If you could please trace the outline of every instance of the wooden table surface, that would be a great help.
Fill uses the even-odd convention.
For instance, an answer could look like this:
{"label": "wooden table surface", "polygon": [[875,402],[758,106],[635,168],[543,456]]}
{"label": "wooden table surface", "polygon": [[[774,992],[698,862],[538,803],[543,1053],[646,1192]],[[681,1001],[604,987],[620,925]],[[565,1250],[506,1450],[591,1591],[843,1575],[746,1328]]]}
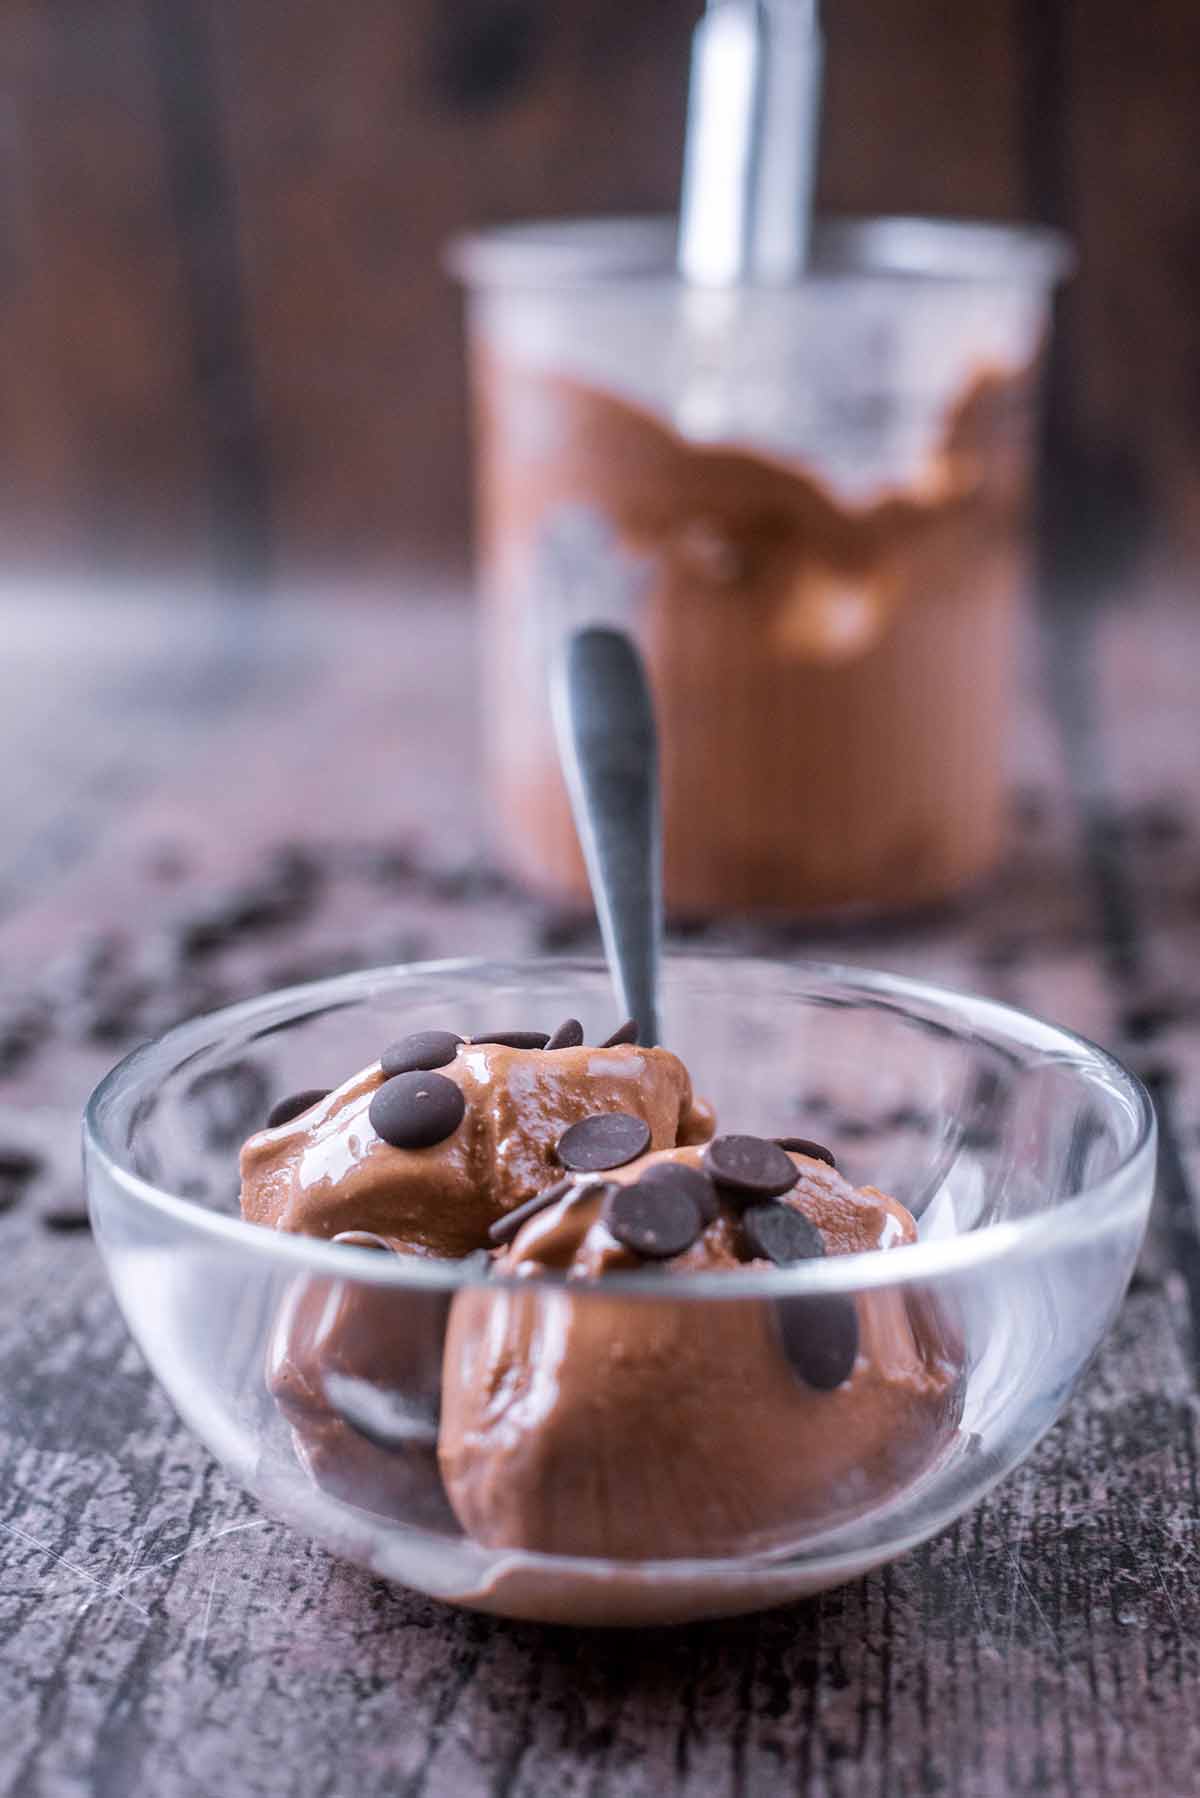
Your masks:
{"label": "wooden table surface", "polygon": [[1066,1415],[1023,1468],[950,1532],[859,1584],[765,1616],[673,1631],[603,1634],[519,1626],[451,1611],[344,1566],[262,1515],[178,1422],[125,1332],[86,1230],[73,1227],[77,1114],[91,1082],[129,1045],[189,1011],[293,978],[397,957],[565,949],[589,938],[588,927],[511,892],[480,848],[470,613],[430,581],[398,603],[368,608],[346,594],[229,612],[195,599],[115,601],[37,589],[0,592],[4,669],[0,938],[0,1794],[257,1798],[261,1795],[688,1794],[1192,1794],[1200,1764],[1200,1238],[1190,1196],[1200,1158],[1200,797],[1195,776],[1197,615],[1157,597],[1031,631],[1026,705],[1016,739],[1010,857],[990,889],[937,917],[840,933],[731,924],[706,936],[741,947],[872,963],[1011,998],[1106,1041],[1151,1079],[1166,1131],[1155,1220],[1123,1315]]}

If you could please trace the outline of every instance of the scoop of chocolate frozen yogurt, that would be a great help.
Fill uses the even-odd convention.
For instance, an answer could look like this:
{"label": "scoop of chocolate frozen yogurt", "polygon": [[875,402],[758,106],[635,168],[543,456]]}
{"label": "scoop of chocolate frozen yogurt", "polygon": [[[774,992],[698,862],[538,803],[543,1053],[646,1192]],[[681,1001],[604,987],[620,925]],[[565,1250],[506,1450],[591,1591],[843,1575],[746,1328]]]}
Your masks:
{"label": "scoop of chocolate frozen yogurt", "polygon": [[248,1140],[241,1153],[242,1215],[254,1223],[325,1238],[350,1230],[368,1230],[405,1252],[456,1258],[487,1244],[489,1226],[568,1170],[608,1167],[644,1152],[704,1141],[712,1133],[712,1111],[694,1096],[686,1067],[673,1053],[624,1040],[597,1047],[583,1045],[579,1028],[570,1021],[552,1037],[516,1031],[495,1039],[466,1041],[447,1031],[423,1031],[390,1046],[381,1058],[331,1093],[296,1095],[306,1106],[295,1115],[286,1100],[275,1111],[279,1121]]}
{"label": "scoop of chocolate frozen yogurt", "polygon": [[473,1254],[496,1278],[444,1294],[405,1295],[352,1274],[300,1278],[277,1316],[266,1377],[315,1481],[353,1503],[441,1529],[456,1523],[484,1547],[623,1561],[724,1557],[775,1548],[852,1516],[902,1488],[952,1436],[961,1399],[961,1353],[941,1307],[896,1289],[770,1298],[637,1288],[639,1272],[719,1274],[902,1246],[916,1238],[914,1221],[897,1201],[844,1180],[819,1144],[712,1133],[713,1120],[676,1055],[626,1039],[586,1048],[573,1022],[548,1038],[523,1034],[469,1042],[442,1030],[406,1038],[336,1091],[284,1100],[242,1153],[242,1211],[252,1221],[386,1251],[450,1258]]}
{"label": "scoop of chocolate frozen yogurt", "polygon": [[[323,1274],[297,1278],[280,1306],[269,1341],[266,1374],[268,1388],[290,1427],[297,1457],[317,1485],[360,1507],[440,1529],[451,1523],[435,1461],[443,1340],[449,1305],[448,1296],[435,1290],[398,1295],[393,1288]],[[365,1232],[349,1232],[335,1241],[391,1255],[388,1243]]]}
{"label": "scoop of chocolate frozen yogurt", "polygon": [[915,1240],[915,1223],[901,1204],[870,1188],[855,1189],[823,1157],[752,1137],[719,1137],[707,1146],[660,1151],[556,1191],[495,1231],[508,1240],[492,1271],[528,1282],[460,1291],[453,1303],[446,1340],[439,1458],[447,1493],[463,1529],[486,1546],[623,1560],[725,1556],[766,1549],[855,1515],[911,1478],[953,1431],[959,1403],[960,1373],[952,1335],[936,1308],[893,1291],[770,1300],[605,1292],[605,1275],[654,1267],[671,1275],[797,1263],[811,1258],[898,1247]]}
{"label": "scoop of chocolate frozen yogurt", "polygon": [[[473,1251],[486,1261],[489,1228],[554,1178],[576,1167],[609,1167],[654,1145],[703,1140],[713,1129],[710,1109],[694,1098],[685,1066],[668,1051],[638,1047],[630,1025],[604,1046],[584,1047],[581,1028],[571,1019],[552,1036],[522,1031],[471,1044],[447,1031],[422,1031],[389,1046],[377,1062],[331,1093],[310,1089],[283,1099],[242,1152],[242,1210],[249,1221],[378,1250],[455,1259]],[[297,1455],[318,1485],[360,1506],[413,1520],[452,1525],[434,1462],[443,1340],[449,1298],[434,1291],[398,1294],[348,1275],[298,1277],[278,1311],[269,1348],[266,1383],[292,1430]]]}

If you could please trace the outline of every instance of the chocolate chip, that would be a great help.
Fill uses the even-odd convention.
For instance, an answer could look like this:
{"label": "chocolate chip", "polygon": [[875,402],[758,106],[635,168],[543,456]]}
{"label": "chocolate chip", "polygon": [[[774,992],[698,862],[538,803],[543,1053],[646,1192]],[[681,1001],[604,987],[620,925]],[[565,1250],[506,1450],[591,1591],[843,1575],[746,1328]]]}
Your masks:
{"label": "chocolate chip", "polygon": [[0,1213],[9,1210],[23,1198],[28,1187],[43,1170],[43,1161],[33,1151],[20,1146],[0,1146]]}
{"label": "chocolate chip", "polygon": [[411,881],[416,865],[412,846],[403,842],[385,844],[366,842],[341,845],[336,852],[336,870],[340,875],[358,878],[382,888],[395,888]]}
{"label": "chocolate chip", "polygon": [[91,932],[50,965],[41,984],[41,990],[58,1006],[70,1006],[96,1000],[104,995],[113,977],[121,973],[126,957],[124,940],[112,932]]}
{"label": "chocolate chip", "polygon": [[[851,1376],[858,1351],[858,1322],[854,1300],[844,1294],[819,1295],[776,1301],[775,1310],[781,1341],[793,1369],[809,1386],[822,1391],[833,1390]],[[770,1202],[749,1206],[742,1222],[752,1252],[783,1267],[826,1256],[822,1232],[792,1205]]]}
{"label": "chocolate chip", "polygon": [[462,1091],[454,1082],[435,1072],[410,1072],[393,1077],[378,1088],[369,1106],[369,1119],[377,1134],[393,1147],[411,1150],[427,1148],[442,1142],[457,1129],[465,1114],[466,1102]]}
{"label": "chocolate chip", "polygon": [[546,1043],[547,1051],[581,1046],[583,1042],[583,1031],[581,1023],[576,1019],[568,1018],[559,1026]]}
{"label": "chocolate chip", "polygon": [[868,1141],[876,1134],[876,1125],[870,1120],[855,1115],[838,1119],[837,1126],[839,1135],[849,1141]]}
{"label": "chocolate chip", "polygon": [[557,1141],[556,1150],[560,1163],[576,1172],[599,1172],[622,1166],[635,1159],[650,1147],[651,1131],[643,1119],[624,1112],[607,1112],[589,1115],[570,1126]]}
{"label": "chocolate chip", "polygon": [[704,1150],[703,1165],[710,1176],[725,1190],[751,1197],[775,1197],[791,1189],[799,1179],[799,1171],[780,1146],[770,1140],[748,1135],[723,1135],[713,1139]]}
{"label": "chocolate chip", "polygon": [[751,1205],[743,1215],[743,1226],[748,1245],[753,1255],[770,1260],[779,1266],[788,1266],[809,1259],[822,1258],[825,1254],[825,1245],[820,1230],[802,1213],[790,1205],[767,1202]]}
{"label": "chocolate chip", "polygon": [[490,1045],[504,1046],[519,1049],[533,1050],[546,1048],[550,1039],[546,1033],[526,1031],[511,1031],[471,1037],[472,1044],[477,1046]]}
{"label": "chocolate chip", "polygon": [[832,1152],[826,1147],[812,1140],[795,1137],[778,1137],[772,1140],[783,1150],[801,1154],[813,1159],[822,1161],[836,1171],[836,1161]]}
{"label": "chocolate chip", "polygon": [[40,1209],[39,1220],[44,1228],[60,1233],[85,1231],[90,1229],[90,1219],[84,1199],[63,1194],[50,1200]]}
{"label": "chocolate chip", "polygon": [[10,1009],[0,1010],[0,1077],[16,1073],[36,1054],[50,1034],[50,1015],[40,1000],[29,1002],[19,1001]]}
{"label": "chocolate chip", "polygon": [[0,1176],[13,1182],[24,1184],[40,1173],[44,1164],[40,1155],[29,1148],[18,1145],[0,1145]]}
{"label": "chocolate chip", "polygon": [[558,954],[592,948],[596,937],[595,918],[577,912],[550,909],[535,920],[535,943],[538,950],[545,954]]}
{"label": "chocolate chip", "polygon": [[146,984],[132,979],[113,983],[97,1001],[81,1003],[70,1014],[71,1031],[77,1038],[87,1042],[110,1045],[120,1044],[145,1032],[141,1019],[141,1008],[149,996]]}
{"label": "chocolate chip", "polygon": [[287,845],[271,854],[262,872],[248,882],[211,894],[180,919],[177,928],[177,942],[187,958],[203,958],[250,935],[299,921],[311,912],[324,873],[319,863],[307,848]]}
{"label": "chocolate chip", "polygon": [[859,1342],[857,1312],[853,1299],[846,1295],[828,1294],[777,1301],[775,1311],[781,1342],[792,1368],[806,1384],[820,1391],[832,1391],[851,1376],[857,1358]]}
{"label": "chocolate chip", "polygon": [[390,1243],[380,1236],[372,1232],[363,1230],[348,1230],[337,1234],[331,1240],[337,1244],[388,1253],[394,1252]]}
{"label": "chocolate chip", "polygon": [[482,856],[475,855],[459,856],[443,859],[433,866],[427,861],[416,870],[431,897],[452,902],[462,902],[480,899],[508,891],[509,883],[505,875]]}
{"label": "chocolate chip", "polygon": [[695,1242],[703,1227],[702,1214],[685,1185],[659,1180],[613,1187],[603,1206],[603,1220],[613,1237],[625,1247],[644,1258],[657,1260],[668,1259],[684,1252]]}
{"label": "chocolate chip", "polygon": [[489,1240],[496,1245],[505,1245],[513,1240],[526,1221],[562,1198],[575,1182],[573,1176],[567,1175],[492,1223],[488,1231]]}
{"label": "chocolate chip", "polygon": [[718,1192],[711,1178],[701,1170],[682,1163],[663,1162],[653,1164],[640,1176],[639,1185],[648,1184],[686,1193],[695,1205],[704,1225],[714,1222],[721,1212]]}
{"label": "chocolate chip", "polygon": [[600,1047],[608,1048],[632,1044],[636,1044],[638,1037],[638,1025],[636,1020],[631,1019],[623,1023]]}
{"label": "chocolate chip", "polygon": [[276,1102],[267,1115],[267,1128],[277,1128],[292,1121],[310,1109],[329,1095],[329,1089],[303,1089]]}
{"label": "chocolate chip", "polygon": [[455,1033],[443,1030],[431,1029],[411,1034],[385,1048],[380,1058],[383,1075],[391,1077],[410,1072],[436,1070],[453,1062],[463,1039]]}
{"label": "chocolate chip", "polygon": [[182,1097],[194,1110],[200,1134],[207,1148],[217,1151],[235,1148],[253,1131],[268,1108],[268,1083],[261,1068],[248,1060],[238,1060],[201,1072],[191,1082]]}
{"label": "chocolate chip", "polygon": [[920,1134],[928,1134],[934,1129],[935,1121],[929,1113],[911,1105],[900,1105],[886,1115],[884,1123],[886,1129],[897,1131],[909,1131]]}

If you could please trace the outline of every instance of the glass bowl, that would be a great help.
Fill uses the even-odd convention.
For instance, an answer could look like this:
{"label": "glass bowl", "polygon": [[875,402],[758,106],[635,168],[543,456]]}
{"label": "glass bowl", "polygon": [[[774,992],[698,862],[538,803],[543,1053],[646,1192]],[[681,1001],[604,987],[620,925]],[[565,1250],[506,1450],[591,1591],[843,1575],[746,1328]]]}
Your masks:
{"label": "glass bowl", "polygon": [[[94,1231],[130,1330],[185,1421],[266,1510],[371,1571],[452,1603],[524,1619],[587,1624],[669,1623],[774,1605],[853,1579],[947,1526],[1018,1464],[1057,1417],[1117,1312],[1142,1239],[1153,1188],[1156,1122],[1146,1090],[1099,1047],[1011,1008],[877,972],[751,959],[674,956],[663,967],[664,1041],[684,1059],[725,1129],[823,1139],[848,1177],[896,1196],[919,1220],[917,1244],[771,1270],[678,1275],[646,1270],[597,1283],[496,1281],[482,1265],[392,1256],[250,1226],[238,1217],[237,1148],[282,1093],[339,1084],[401,1033],[436,1025],[470,1033],[581,1018],[588,1041],[601,1041],[616,1024],[607,973],[596,961],[450,962],[364,972],[275,993],[189,1022],[130,1055],[96,1089],[85,1118],[85,1167]],[[932,1321],[955,1371],[954,1399],[919,1455],[895,1455],[889,1480],[831,1480],[826,1497],[727,1553],[656,1551],[651,1559],[552,1552],[473,1539],[459,1524],[439,1472],[437,1448],[447,1327],[458,1305],[485,1331],[519,1292],[521,1305],[546,1308],[541,1341],[605,1319],[603,1341],[619,1341],[622,1319],[655,1317],[699,1364],[730,1336],[731,1305],[751,1319],[853,1298],[861,1319],[894,1311]],[[610,1481],[612,1506],[658,1487],[684,1519],[733,1490],[750,1514],[780,1462],[814,1465],[843,1427],[821,1429],[820,1393],[806,1410],[766,1412],[760,1433],[718,1372],[710,1394],[693,1395],[703,1421],[684,1441],[670,1406],[641,1410],[636,1441],[576,1432],[572,1478]],[[342,1365],[363,1402],[330,1438],[318,1416],[280,1405],[279,1355],[344,1313],[372,1322],[371,1366]],[[905,1414],[886,1406],[873,1425],[884,1446],[904,1450]]]}

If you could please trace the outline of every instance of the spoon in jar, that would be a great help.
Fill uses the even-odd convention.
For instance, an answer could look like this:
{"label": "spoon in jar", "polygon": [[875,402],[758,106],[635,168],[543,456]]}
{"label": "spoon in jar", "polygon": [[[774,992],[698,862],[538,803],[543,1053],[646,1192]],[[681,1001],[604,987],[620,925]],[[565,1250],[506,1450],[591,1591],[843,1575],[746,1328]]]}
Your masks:
{"label": "spoon in jar", "polygon": [[659,791],[657,733],[652,699],[642,659],[631,638],[620,630],[590,625],[567,636],[552,673],[551,698],[560,759],[585,860],[609,968],[622,1014],[638,1021],[638,1042],[653,1047],[659,1035],[658,991],[663,929],[661,805]]}

